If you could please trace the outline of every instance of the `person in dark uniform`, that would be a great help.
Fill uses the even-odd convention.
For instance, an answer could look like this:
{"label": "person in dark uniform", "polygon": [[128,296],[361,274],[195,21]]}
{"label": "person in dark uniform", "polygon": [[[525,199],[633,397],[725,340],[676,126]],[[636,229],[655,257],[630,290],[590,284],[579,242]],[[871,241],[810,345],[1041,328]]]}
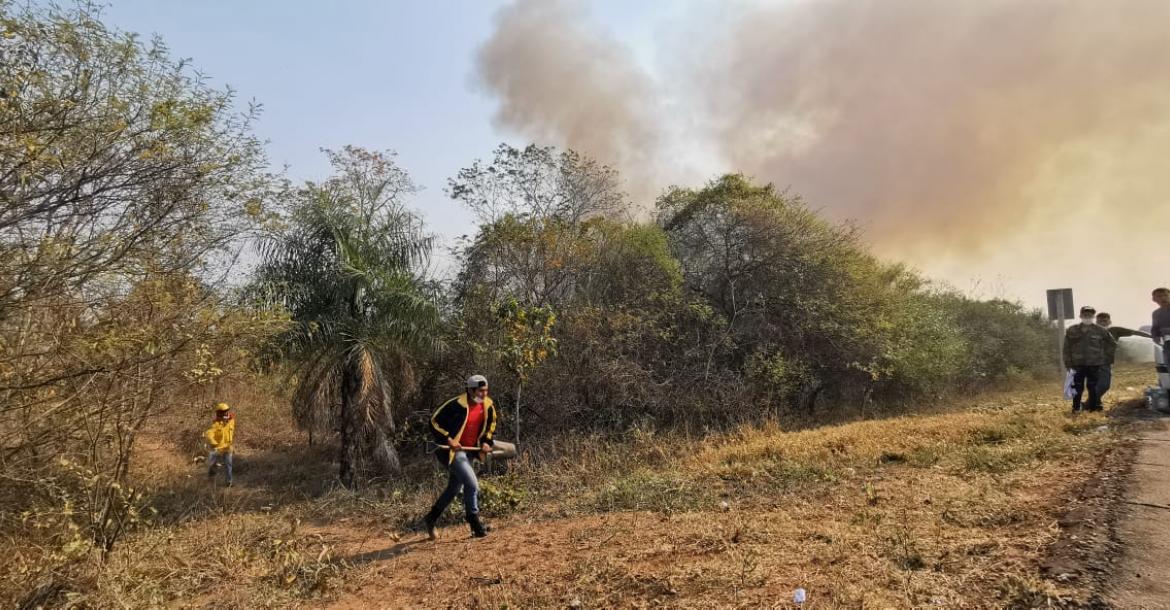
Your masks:
{"label": "person in dark uniform", "polygon": [[1081,322],[1066,329],[1063,350],[1063,366],[1074,371],[1073,386],[1074,393],[1072,407],[1072,411],[1076,413],[1082,411],[1082,399],[1087,387],[1089,395],[1087,409],[1091,411],[1100,411],[1102,407],[1098,387],[1101,371],[1108,361],[1108,354],[1116,349],[1116,341],[1108,331],[1095,323],[1096,309],[1085,305],[1080,311]]}

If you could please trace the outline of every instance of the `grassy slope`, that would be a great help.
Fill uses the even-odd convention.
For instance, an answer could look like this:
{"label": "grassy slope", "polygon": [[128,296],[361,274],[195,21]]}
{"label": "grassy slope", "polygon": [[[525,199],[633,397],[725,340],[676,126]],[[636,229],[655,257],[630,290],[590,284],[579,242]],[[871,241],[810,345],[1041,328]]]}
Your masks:
{"label": "grassy slope", "polygon": [[[977,404],[936,413],[787,432],[775,426],[745,429],[699,443],[641,432],[620,446],[604,447],[582,438],[575,458],[485,478],[485,514],[497,529],[487,540],[469,540],[454,508],[439,543],[426,542],[404,525],[421,513],[443,482],[437,472],[412,486],[387,487],[359,496],[336,490],[320,493],[330,473],[329,456],[286,428],[252,426],[247,422],[279,420],[279,403],[254,397],[251,409],[240,400],[240,466],[235,489],[212,488],[192,460],[198,445],[189,439],[199,421],[175,422],[153,437],[138,471],[154,488],[162,514],[158,525],[125,541],[87,601],[99,606],[264,607],[335,605],[339,607],[548,607],[580,601],[582,606],[781,607],[798,585],[807,589],[812,608],[937,606],[998,607],[1049,597],[1073,603],[1089,599],[1086,585],[1042,580],[1039,563],[1061,529],[1055,523],[1077,488],[1094,474],[1102,455],[1122,440],[1099,414],[1070,418],[1054,384],[981,397]],[[1134,395],[1150,375],[1143,366],[1118,372],[1113,399]]]}

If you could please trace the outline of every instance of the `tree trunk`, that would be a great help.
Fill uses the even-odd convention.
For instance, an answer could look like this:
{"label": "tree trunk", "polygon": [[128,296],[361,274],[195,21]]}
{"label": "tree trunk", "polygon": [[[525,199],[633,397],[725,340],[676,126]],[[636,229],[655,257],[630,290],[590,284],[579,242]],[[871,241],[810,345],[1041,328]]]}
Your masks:
{"label": "tree trunk", "polygon": [[515,437],[513,442],[518,446],[520,442],[521,430],[521,412],[520,414],[521,404],[522,382],[517,385],[515,409]]}
{"label": "tree trunk", "polygon": [[348,359],[343,367],[341,392],[340,431],[339,477],[343,486],[352,489],[355,482],[357,430],[355,424],[357,409],[356,400],[359,389],[360,381],[358,377],[357,363]]}
{"label": "tree trunk", "polygon": [[824,383],[817,380],[812,386],[805,389],[801,402],[802,409],[806,415],[811,415],[815,412],[816,403],[821,393],[824,389]]}

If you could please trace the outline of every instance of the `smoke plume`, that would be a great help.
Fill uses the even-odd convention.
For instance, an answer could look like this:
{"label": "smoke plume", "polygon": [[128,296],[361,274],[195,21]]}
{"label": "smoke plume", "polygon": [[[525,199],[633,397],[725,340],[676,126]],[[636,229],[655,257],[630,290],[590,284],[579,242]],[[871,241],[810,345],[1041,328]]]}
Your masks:
{"label": "smoke plume", "polygon": [[612,39],[583,20],[578,4],[521,1],[504,10],[480,57],[481,80],[499,99],[498,125],[523,136],[581,150],[623,170],[640,193],[651,193],[679,178],[665,170],[690,147],[704,147],[718,162],[685,180],[696,185],[720,171],[739,171],[790,189],[833,218],[855,220],[880,254],[907,261],[966,290],[977,280],[979,296],[1003,296],[1042,303],[1044,288],[1073,286],[1079,301],[1114,310],[1114,319],[1134,326],[1147,317],[1149,287],[1170,282],[1170,3],[1159,0],[984,0],[965,2],[926,0],[794,0],[767,6],[735,3],[722,20],[693,23],[694,34],[660,54],[683,59],[656,71],[639,65]]}
{"label": "smoke plume", "polygon": [[479,75],[485,86],[503,101],[495,117],[496,125],[511,130],[539,143],[567,146],[617,168],[630,180],[626,188],[642,196],[651,195],[650,176],[645,170],[661,146],[652,109],[656,94],[650,77],[633,62],[629,50],[600,30],[591,30],[585,23],[585,13],[579,5],[562,1],[521,0],[499,12],[494,36],[479,51]]}

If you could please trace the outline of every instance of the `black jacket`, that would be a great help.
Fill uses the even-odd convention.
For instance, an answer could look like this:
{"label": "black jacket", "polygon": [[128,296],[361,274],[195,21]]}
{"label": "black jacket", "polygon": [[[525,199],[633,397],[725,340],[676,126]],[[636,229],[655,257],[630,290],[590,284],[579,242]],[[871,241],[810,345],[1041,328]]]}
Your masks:
{"label": "black jacket", "polygon": [[[459,440],[463,433],[469,409],[467,394],[462,394],[447,401],[437,408],[433,414],[431,420],[432,433],[436,444],[446,446],[450,437]],[[489,396],[484,403],[484,416],[481,428],[477,435],[478,441],[477,446],[486,443],[490,446],[495,444],[493,439],[497,421],[496,411],[492,400]],[[444,464],[450,464],[454,460],[455,452],[441,447],[435,450],[436,457]]]}

